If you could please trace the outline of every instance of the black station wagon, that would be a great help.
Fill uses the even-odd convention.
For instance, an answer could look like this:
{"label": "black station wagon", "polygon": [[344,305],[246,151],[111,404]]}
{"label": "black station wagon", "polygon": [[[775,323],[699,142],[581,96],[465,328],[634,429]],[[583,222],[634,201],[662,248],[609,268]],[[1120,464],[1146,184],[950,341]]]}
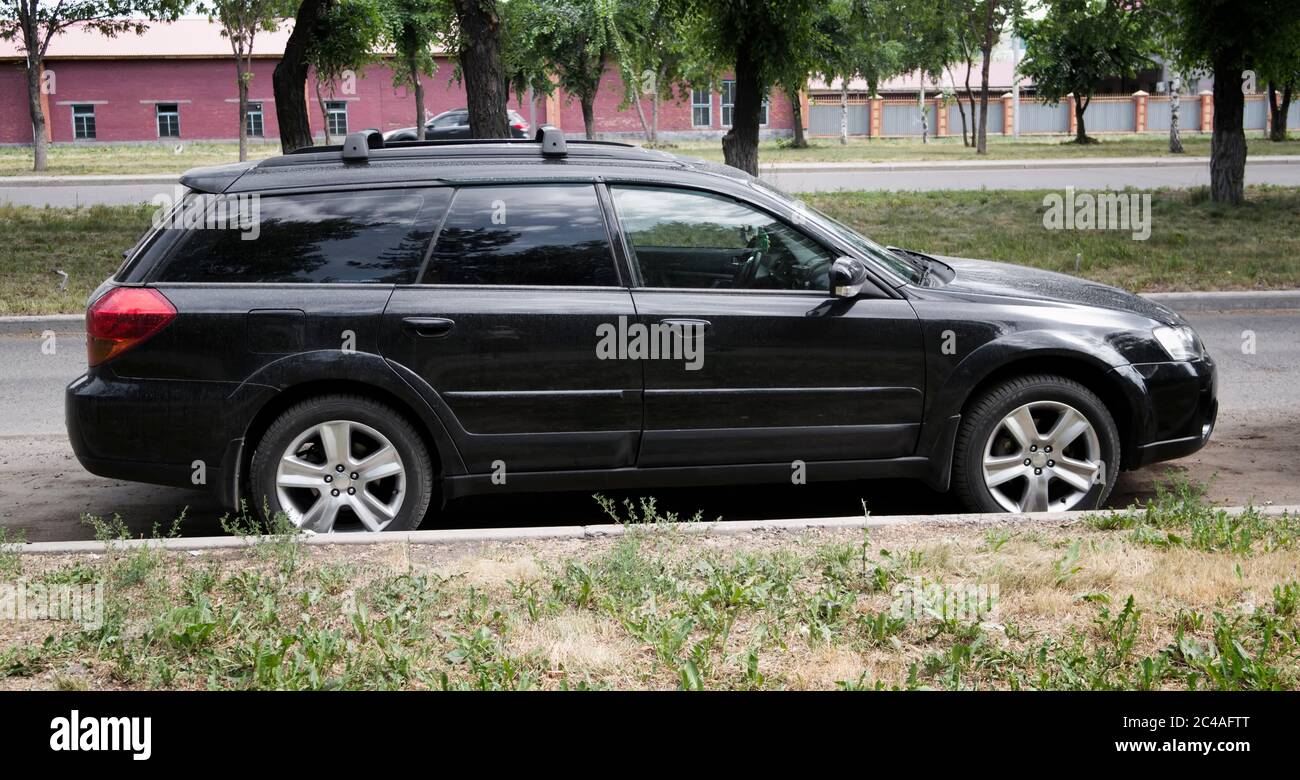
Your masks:
{"label": "black station wagon", "polygon": [[1192,453],[1207,443],[1216,416],[1215,367],[1195,333],[1174,311],[1126,292],[1055,273],[882,246],[738,170],[621,144],[570,141],[548,126],[533,140],[386,144],[376,132],[262,161],[193,170],[183,177],[185,195],[90,298],[87,315],[89,369],[66,389],[67,430],[82,465],[103,476],[210,489],[228,506],[281,514],[307,531],[415,529],[434,505],[473,493],[753,483],[907,477],[956,493],[971,510],[1021,512],[1094,508],[1106,499],[1119,471]]}

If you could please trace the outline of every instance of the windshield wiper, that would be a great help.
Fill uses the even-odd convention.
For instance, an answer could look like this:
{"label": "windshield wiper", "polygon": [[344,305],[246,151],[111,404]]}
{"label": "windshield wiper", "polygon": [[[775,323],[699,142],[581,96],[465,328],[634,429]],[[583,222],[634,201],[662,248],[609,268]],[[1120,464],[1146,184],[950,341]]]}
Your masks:
{"label": "windshield wiper", "polygon": [[886,249],[910,264],[919,271],[918,286],[926,286],[935,263],[933,259],[920,253],[893,246],[887,246]]}

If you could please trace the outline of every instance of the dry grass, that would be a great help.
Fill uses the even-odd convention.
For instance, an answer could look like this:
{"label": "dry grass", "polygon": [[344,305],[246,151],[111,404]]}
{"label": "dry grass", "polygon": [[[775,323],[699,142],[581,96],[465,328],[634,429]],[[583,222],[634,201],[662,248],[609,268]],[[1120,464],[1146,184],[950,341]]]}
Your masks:
{"label": "dry grass", "polygon": [[[820,531],[723,536],[686,533],[680,525],[633,526],[620,538],[442,546],[305,547],[281,537],[250,550],[203,554],[116,551],[104,556],[4,556],[5,578],[50,583],[103,581],[106,589],[106,621],[98,630],[50,620],[10,623],[0,635],[0,688],[411,688],[814,689],[867,687],[1024,688],[1293,688],[1300,686],[1297,519],[1255,517],[1226,536],[1205,536],[1196,529],[1223,519],[1212,509],[1176,507],[1130,514],[1124,522],[980,527],[934,524],[863,531]],[[909,613],[899,603],[914,577],[927,586],[994,588],[993,610],[977,615]],[[1179,534],[1180,542],[1154,541],[1156,531]]]}

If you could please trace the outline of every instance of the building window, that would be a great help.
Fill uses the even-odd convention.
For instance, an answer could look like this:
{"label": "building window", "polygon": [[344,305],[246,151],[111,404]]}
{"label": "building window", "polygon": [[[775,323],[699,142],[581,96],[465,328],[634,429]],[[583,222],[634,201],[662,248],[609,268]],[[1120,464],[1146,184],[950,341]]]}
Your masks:
{"label": "building window", "polygon": [[326,101],[326,116],[328,132],[332,135],[346,136],[348,130],[347,101]]}
{"label": "building window", "polygon": [[692,122],[693,126],[708,127],[712,125],[711,112],[711,92],[692,89]]}
{"label": "building window", "polygon": [[[735,92],[735,80],[724,80],[721,84],[721,94],[720,98],[721,110],[721,125],[728,127],[732,126],[734,114]],[[759,125],[768,125],[769,100],[765,97],[762,102],[760,109],[759,120]]]}
{"label": "building window", "polygon": [[156,107],[157,126],[159,137],[180,137],[178,103],[158,103]]}
{"label": "building window", "polygon": [[72,105],[72,111],[74,135],[74,139],[96,139],[96,129],[95,110],[93,105]]}
{"label": "building window", "polygon": [[264,136],[264,120],[261,102],[251,102],[247,104],[246,121],[246,133],[250,136],[260,137]]}

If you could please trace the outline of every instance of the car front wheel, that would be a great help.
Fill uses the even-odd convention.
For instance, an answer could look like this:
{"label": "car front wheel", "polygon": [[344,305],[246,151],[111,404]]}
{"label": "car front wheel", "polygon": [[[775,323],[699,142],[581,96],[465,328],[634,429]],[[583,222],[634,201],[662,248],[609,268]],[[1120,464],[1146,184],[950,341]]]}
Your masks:
{"label": "car front wheel", "polygon": [[1060,376],[1042,375],[1014,378],[990,390],[970,406],[959,431],[954,456],[954,486],[961,501],[973,512],[1031,512],[1096,509],[1103,504],[1113,487],[1119,467],[1119,437],[1113,418],[1100,399],[1083,385]]}
{"label": "car front wheel", "polygon": [[304,401],[286,410],[267,430],[254,453],[250,477],[258,507],[269,518],[281,513],[294,527],[319,533],[341,530],[390,531],[417,529],[429,505],[433,489],[432,462],[422,438],[402,415],[385,405],[360,396],[325,396]]}

